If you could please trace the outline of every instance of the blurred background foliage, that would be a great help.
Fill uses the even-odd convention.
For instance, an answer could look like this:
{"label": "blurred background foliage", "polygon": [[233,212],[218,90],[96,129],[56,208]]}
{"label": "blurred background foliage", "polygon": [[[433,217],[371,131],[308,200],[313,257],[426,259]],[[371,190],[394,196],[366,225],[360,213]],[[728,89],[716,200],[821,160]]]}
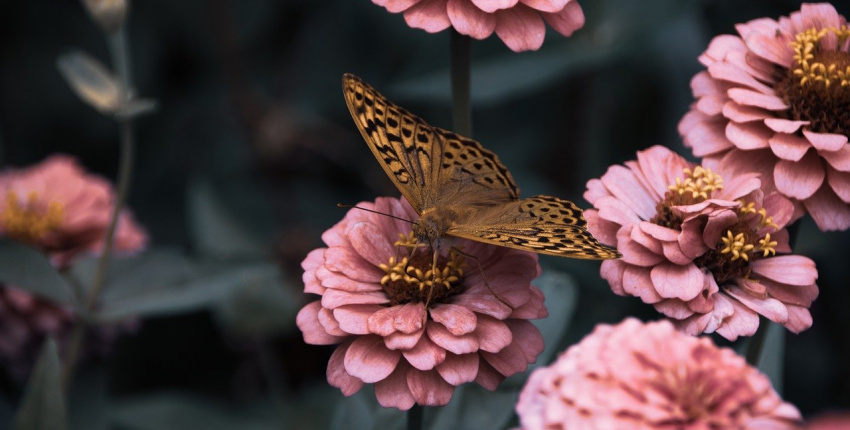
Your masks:
{"label": "blurred background foliage", "polygon": [[[128,25],[135,84],[140,96],[158,100],[158,110],[137,121],[138,157],[128,204],[153,238],[148,256],[114,264],[103,319],[138,313],[145,318],[138,333],[121,338],[109,360],[83,365],[72,389],[68,407],[72,428],[181,429],[325,428],[342,422],[377,428],[402,422],[401,412],[377,410],[371,390],[347,400],[325,382],[325,365],[333,348],[305,345],[293,322],[296,311],[310,299],[302,293],[300,262],[309,251],[323,245],[319,235],[344,215],[337,202],[355,203],[397,193],[361,140],[344,104],[339,84],[344,71],[358,74],[390,98],[435,125],[449,128],[448,32],[429,36],[367,0],[149,0],[132,2]],[[581,197],[587,180],[601,176],[609,165],[635,158],[635,151],[660,143],[688,156],[675,127],[692,100],[689,81],[701,68],[696,59],[714,35],[734,32],[734,24],[760,17],[778,17],[799,9],[799,2],[780,0],[582,0],[588,24],[568,40],[550,31],[541,51],[515,54],[495,38],[473,43],[473,134],[509,166],[524,194],[549,193],[587,204]],[[118,155],[116,124],[79,101],[56,70],[57,57],[77,47],[108,63],[108,51],[102,35],[76,0],[0,1],[0,156],[3,166],[28,166],[57,151],[74,155],[90,170],[114,179]],[[813,307],[814,327],[798,336],[777,331],[766,354],[767,368],[784,397],[807,415],[850,407],[850,267],[847,263],[850,233],[822,233],[804,218],[795,250],[818,263],[821,293]],[[598,274],[599,263],[540,257],[545,271],[555,273],[539,282],[546,291],[550,318],[542,322],[548,346],[543,362],[587,334],[598,322],[617,322],[629,315],[656,320],[659,315],[636,299],[615,296]],[[489,417],[485,412],[512,408],[516,390],[482,406],[475,386],[465,388],[443,415],[425,414],[433,428],[503,425],[509,417]],[[0,377],[0,424],[10,421],[24,391],[10,378]],[[91,262],[75,266],[73,276],[90,277]],[[850,15],[850,3],[833,2],[841,14]]]}

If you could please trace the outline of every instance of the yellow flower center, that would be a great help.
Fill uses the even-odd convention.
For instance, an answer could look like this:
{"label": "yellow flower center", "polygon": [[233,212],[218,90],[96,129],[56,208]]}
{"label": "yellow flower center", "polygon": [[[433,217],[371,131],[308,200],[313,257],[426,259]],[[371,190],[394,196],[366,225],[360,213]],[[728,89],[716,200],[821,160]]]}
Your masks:
{"label": "yellow flower center", "polygon": [[400,239],[393,244],[401,248],[409,249],[409,255],[401,257],[390,257],[387,264],[378,265],[385,273],[380,282],[393,305],[415,302],[421,302],[427,304],[443,301],[447,298],[460,292],[458,287],[463,275],[464,258],[452,249],[447,256],[437,255],[435,261],[433,252],[424,245],[419,242],[411,231],[408,235],[400,234]]}
{"label": "yellow flower center", "polygon": [[39,201],[37,192],[29,193],[25,202],[21,201],[15,191],[9,191],[6,197],[6,208],[0,215],[0,222],[9,237],[27,243],[34,243],[61,225],[64,214],[64,209],[61,203],[54,201],[45,204]]}
{"label": "yellow flower center", "polygon": [[693,169],[683,168],[684,178],[677,178],[675,184],[669,185],[664,199],[656,206],[657,214],[649,221],[670,228],[679,229],[683,220],[680,215],[676,214],[672,209],[673,206],[680,206],[696,204],[709,199],[712,193],[717,190],[723,189],[723,178],[710,170],[701,166],[697,166]]}
{"label": "yellow flower center", "polygon": [[[833,133],[848,135],[850,128],[850,58],[847,51],[847,44],[850,37],[850,29],[845,26],[839,28],[809,29],[796,35],[790,46],[794,53],[793,57],[794,65],[788,71],[779,71],[775,92],[790,108],[785,112],[787,119],[810,122],[807,128],[816,132]],[[822,47],[822,42],[825,37],[836,37],[838,50],[827,50]]]}

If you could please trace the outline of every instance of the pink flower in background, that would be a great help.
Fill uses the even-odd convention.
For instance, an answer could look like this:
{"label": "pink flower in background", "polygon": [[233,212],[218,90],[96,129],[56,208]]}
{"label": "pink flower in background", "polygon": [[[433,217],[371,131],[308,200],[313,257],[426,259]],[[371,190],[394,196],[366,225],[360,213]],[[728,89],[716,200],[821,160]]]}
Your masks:
{"label": "pink flower in background", "polygon": [[793,203],[776,191],[765,196],[757,174],[727,175],[723,165],[715,172],[689,162],[665,147],[655,146],[638,153],[637,160],[610,167],[602,178],[590,180],[584,196],[595,207],[585,211],[589,231],[604,244],[615,245],[624,256],[618,260],[607,260],[602,263],[601,273],[616,294],[636,296],[673,320],[679,329],[691,335],[716,332],[728,339],[752,335],[758,328],[760,314],[798,334],[812,325],[809,307],[818,294],[816,269],[813,261],[803,256],[776,254],[790,252],[787,232],[784,228],[792,217]]}
{"label": "pink flower in background", "polygon": [[[23,242],[44,252],[59,270],[67,269],[72,259],[85,253],[101,252],[113,207],[114,199],[112,187],[106,180],[86,173],[71,156],[55,155],[35,166],[23,169],[0,172],[0,236]],[[70,333],[76,317],[72,309],[58,306],[16,287],[0,284],[0,362],[14,379],[25,379],[46,336],[54,336],[62,347]],[[119,252],[132,253],[142,251],[147,241],[147,235],[133,220],[129,212],[124,211],[120,219],[113,249]],[[118,333],[134,329],[138,322],[131,320],[111,326],[100,326],[91,332],[86,354],[102,354],[108,350]]]}
{"label": "pink flower in background", "polygon": [[799,429],[800,412],[791,404],[783,402],[772,387],[770,381],[729,348],[717,348],[708,338],[695,338],[677,333],[668,321],[646,323],[630,318],[617,325],[598,325],[592,333],[566,351],[550,366],[535,369],[521,393],[516,408],[523,429],[615,429],[648,430],[674,429],[687,430],[720,429]]}
{"label": "pink flower in background", "polygon": [[[525,370],[543,350],[543,340],[539,332],[528,320],[546,316],[542,293],[529,284],[541,271],[535,254],[462,240],[457,243],[466,255],[476,256],[478,263],[465,264],[461,256],[453,252],[441,254],[437,262],[437,277],[431,277],[432,253],[429,247],[416,246],[410,223],[353,208],[343,220],[322,235],[328,247],[313,250],[303,262],[305,292],[321,295],[321,299],[305,306],[297,315],[297,324],[308,344],[341,344],[332,355],[327,368],[328,381],[348,396],[356,392],[365,384],[375,384],[375,392],[380,405],[405,410],[416,404],[435,406],[448,404],[456,386],[473,381],[492,390],[506,377]],[[419,217],[406,201],[380,197],[374,203],[360,203],[360,207],[411,220]]]}
{"label": "pink flower in background", "polygon": [[[33,245],[48,254],[55,265],[61,268],[66,267],[72,258],[84,253],[101,251],[114,203],[114,193],[111,186],[105,179],[86,173],[73,158],[63,155],[54,155],[37,165],[25,169],[9,170],[0,173],[0,235]],[[145,232],[137,225],[128,211],[124,211],[119,219],[113,250],[121,252],[133,253],[143,249],[147,240]]]}
{"label": "pink flower in background", "polygon": [[802,4],[801,10],[778,20],[762,18],[735,26],[740,36],[724,35],[714,38],[698,60],[708,68],[691,79],[691,87],[697,100],[679,124],[679,131],[696,156],[706,158],[709,164],[719,162],[736,172],[759,172],[767,190],[775,189],[796,202],[798,213],[809,212],[821,230],[843,230],[850,227],[850,118],[847,114],[850,99],[850,34],[845,21],[830,4]]}
{"label": "pink flower in background", "polygon": [[489,37],[494,31],[510,49],[516,52],[539,49],[542,45],[545,35],[547,24],[564,36],[569,36],[584,25],[584,14],[577,0],[372,0],[375,4],[385,7],[389,12],[396,13],[403,12],[408,26],[425,30],[430,33],[439,32],[451,26],[461,34],[480,40]]}
{"label": "pink flower in background", "polygon": [[846,411],[841,412],[832,412],[821,414],[812,419],[807,421],[805,428],[807,430],[845,430],[850,429],[850,412]]}

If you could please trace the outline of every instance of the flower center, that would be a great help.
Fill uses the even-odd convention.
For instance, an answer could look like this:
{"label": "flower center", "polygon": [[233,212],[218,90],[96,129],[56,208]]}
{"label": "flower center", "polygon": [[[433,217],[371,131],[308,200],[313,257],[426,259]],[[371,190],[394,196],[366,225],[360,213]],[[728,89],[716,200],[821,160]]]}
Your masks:
{"label": "flower center", "polygon": [[50,201],[46,206],[38,200],[38,194],[34,192],[29,193],[25,202],[20,199],[15,191],[9,191],[6,197],[6,208],[0,215],[0,223],[9,237],[25,243],[33,243],[44,237],[46,234],[60,226],[64,215],[64,209],[60,202]]}
{"label": "flower center", "polygon": [[[840,29],[830,28],[818,30],[813,28],[797,34],[794,41],[790,43],[794,53],[793,59],[795,64],[791,69],[781,72],[776,88],[777,95],[790,107],[786,112],[787,119],[811,122],[807,128],[816,132],[850,135],[850,56],[847,51],[850,40],[850,31],[845,26]],[[836,37],[838,50],[826,50],[821,47],[821,40],[827,37]]]}
{"label": "flower center", "polygon": [[685,175],[684,180],[677,178],[675,184],[669,185],[663,200],[656,205],[657,214],[649,222],[673,229],[680,229],[683,218],[672,209],[675,206],[682,206],[696,204],[708,199],[713,191],[723,189],[723,178],[710,170],[697,165],[693,170],[689,168],[682,169]]}
{"label": "flower center", "polygon": [[463,276],[464,258],[452,249],[446,257],[438,254],[434,265],[434,253],[424,245],[419,243],[412,232],[407,235],[400,234],[400,238],[394,245],[412,250],[409,255],[401,258],[391,257],[387,264],[378,265],[386,274],[380,282],[392,305],[397,305],[412,302],[421,302],[427,304],[444,302],[450,297],[462,291],[460,282]]}
{"label": "flower center", "polygon": [[741,206],[735,210],[738,216],[738,222],[728,228],[725,232],[716,248],[705,253],[694,261],[697,266],[709,269],[719,285],[732,278],[748,278],[750,274],[749,264],[752,260],[772,256],[776,254],[777,241],[772,240],[770,231],[775,231],[779,228],[764,208],[756,210],[753,202],[747,203],[739,199]]}

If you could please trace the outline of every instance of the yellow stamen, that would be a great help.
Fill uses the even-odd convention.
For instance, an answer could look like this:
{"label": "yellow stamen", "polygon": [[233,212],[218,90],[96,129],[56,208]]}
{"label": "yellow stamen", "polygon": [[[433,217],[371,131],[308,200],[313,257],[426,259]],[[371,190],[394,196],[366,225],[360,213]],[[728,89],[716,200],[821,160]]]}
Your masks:
{"label": "yellow stamen", "polygon": [[64,209],[61,203],[54,201],[45,204],[39,201],[37,192],[28,193],[26,204],[22,204],[15,191],[9,191],[6,197],[6,207],[0,215],[0,221],[8,236],[21,241],[31,243],[43,238],[47,234],[60,226],[64,216]]}
{"label": "yellow stamen", "polygon": [[703,200],[708,199],[712,192],[723,188],[723,181],[722,177],[714,173],[710,169],[697,166],[692,170],[684,167],[683,171],[686,176],[684,180],[677,178],[675,184],[668,186],[668,189],[677,192],[680,196],[688,192],[692,199],[700,198]]}
{"label": "yellow stamen", "polygon": [[770,233],[767,233],[763,239],[759,240],[759,244],[758,251],[764,252],[763,253],[762,257],[766,257],[770,255],[775,255],[776,253],[775,247],[778,245],[778,241],[772,241]]}
{"label": "yellow stamen", "polygon": [[746,243],[746,240],[743,233],[739,233],[735,236],[731,230],[727,230],[726,236],[721,238],[722,241],[725,246],[719,251],[723,254],[731,253],[732,255],[731,261],[734,261],[740,258],[745,261],[749,261],[749,257],[748,253],[754,249],[754,245]]}
{"label": "yellow stamen", "polygon": [[826,64],[816,61],[816,55],[819,51],[819,44],[821,39],[831,32],[838,37],[838,46],[842,46],[850,35],[850,31],[845,25],[839,29],[833,28],[827,28],[819,30],[811,28],[796,35],[795,40],[789,43],[794,51],[793,59],[798,65],[792,70],[793,75],[799,78],[801,87],[818,82],[828,88],[834,83],[843,88],[850,85],[850,65],[839,66],[835,64]]}

